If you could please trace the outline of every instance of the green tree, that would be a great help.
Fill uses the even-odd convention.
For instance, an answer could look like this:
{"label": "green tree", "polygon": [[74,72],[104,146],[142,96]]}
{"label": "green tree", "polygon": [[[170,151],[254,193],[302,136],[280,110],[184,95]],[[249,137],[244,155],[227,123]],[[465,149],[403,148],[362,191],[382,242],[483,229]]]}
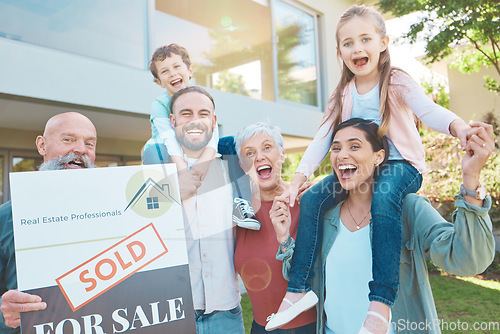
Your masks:
{"label": "green tree", "polygon": [[301,102],[301,95],[300,82],[291,76],[292,71],[300,64],[294,61],[292,51],[301,44],[301,32],[303,28],[298,21],[285,26],[277,28],[277,33],[280,43],[277,44],[278,74],[279,97],[286,100],[297,102]]}
{"label": "green tree", "polygon": [[[204,53],[208,63],[202,64],[195,64],[196,73],[195,75],[199,84],[209,86],[210,82],[207,79],[214,73],[220,73],[220,81],[213,86],[217,89],[248,96],[250,94],[245,90],[241,90],[240,84],[244,81],[243,77],[227,73],[228,68],[244,64],[257,59],[261,59],[263,54],[270,54],[271,50],[262,45],[248,45],[244,40],[240,39],[232,32],[210,30],[210,37],[212,44],[211,49]],[[295,102],[304,102],[310,94],[309,90],[314,89],[315,83],[304,83],[293,77],[293,72],[299,64],[294,60],[293,53],[297,47],[304,43],[306,36],[303,32],[305,27],[298,22],[293,22],[283,26],[277,27],[276,32],[279,42],[277,46],[278,87],[279,93],[279,98]],[[225,54],[220,52],[220,50],[232,50],[231,54]]]}
{"label": "green tree", "polygon": [[433,101],[439,105],[445,108],[449,109],[449,94],[446,90],[446,84],[433,76],[429,79],[421,79],[421,85],[427,95],[431,95]]}
{"label": "green tree", "polygon": [[245,82],[243,76],[239,74],[228,72],[230,71],[226,70],[221,72],[220,73],[218,82],[214,84],[214,88],[220,90],[245,96],[249,96],[249,94],[245,87]]}
{"label": "green tree", "polygon": [[[417,11],[421,12],[421,21],[411,25],[409,32],[403,35],[403,39],[413,43],[420,39],[426,41],[426,60],[431,63],[441,60],[453,54],[454,50],[458,51],[452,65],[464,73],[477,72],[483,66],[488,67],[493,66],[500,77],[500,2],[496,0],[453,0],[449,1],[437,0],[379,0],[378,4],[383,12],[389,12],[398,17]],[[485,75],[485,87],[494,92],[500,92],[500,85],[499,80]]]}

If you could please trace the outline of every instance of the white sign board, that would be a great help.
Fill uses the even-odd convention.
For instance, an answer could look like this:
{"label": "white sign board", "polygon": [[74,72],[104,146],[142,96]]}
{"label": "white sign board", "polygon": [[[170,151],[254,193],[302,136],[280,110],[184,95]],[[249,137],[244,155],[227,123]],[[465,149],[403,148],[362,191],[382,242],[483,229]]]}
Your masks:
{"label": "white sign board", "polygon": [[18,286],[19,290],[41,296],[48,306],[46,310],[22,314],[21,323],[22,333],[158,333],[196,333],[195,328],[183,218],[175,165],[158,165],[17,173],[10,174]]}

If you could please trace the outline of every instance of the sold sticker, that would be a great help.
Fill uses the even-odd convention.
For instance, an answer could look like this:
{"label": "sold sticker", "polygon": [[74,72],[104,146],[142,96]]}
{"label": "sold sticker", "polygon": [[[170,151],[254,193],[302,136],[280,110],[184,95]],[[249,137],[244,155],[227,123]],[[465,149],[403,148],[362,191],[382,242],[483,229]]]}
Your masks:
{"label": "sold sticker", "polygon": [[74,311],[86,304],[168,252],[168,251],[152,223],[143,228],[75,268],[60,277],[56,279],[56,281],[72,309]]}

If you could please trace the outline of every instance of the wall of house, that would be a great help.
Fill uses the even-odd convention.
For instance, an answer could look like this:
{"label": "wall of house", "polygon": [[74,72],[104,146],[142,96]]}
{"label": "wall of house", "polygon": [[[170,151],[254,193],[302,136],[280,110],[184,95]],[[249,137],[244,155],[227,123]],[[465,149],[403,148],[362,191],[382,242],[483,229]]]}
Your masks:
{"label": "wall of house", "polygon": [[488,75],[500,81],[498,73],[492,68],[487,69],[483,69],[479,72],[470,74],[464,74],[455,69],[448,69],[448,74],[450,93],[450,109],[456,113],[466,121],[473,120],[483,120],[485,114],[492,111],[497,119],[500,120],[500,96],[487,90],[484,86],[484,81],[483,76]]}
{"label": "wall of house", "polygon": [[[13,36],[1,34],[0,42],[0,204],[8,198],[8,173],[13,170],[13,157],[39,158],[34,143],[36,136],[42,133],[46,121],[53,115],[68,111],[76,111],[88,116],[96,126],[99,138],[97,152],[103,166],[140,162],[141,149],[151,135],[149,116],[151,101],[163,92],[154,82],[148,70],[79,54],[70,48],[57,49],[33,44],[37,40],[24,42]],[[268,121],[282,129],[288,154],[303,152],[316,132],[323,116],[322,111],[329,96],[336,86],[340,71],[336,56],[335,29],[339,15],[354,2],[349,0],[330,1],[318,0],[303,0],[294,2],[319,14],[318,25],[318,44],[321,91],[318,107],[284,101],[274,102],[208,89],[216,101],[220,136],[233,135],[245,125],[259,121]],[[97,32],[92,29],[87,32],[89,36]],[[154,0],[143,0],[148,4],[153,4]],[[29,19],[25,28],[30,29]]]}

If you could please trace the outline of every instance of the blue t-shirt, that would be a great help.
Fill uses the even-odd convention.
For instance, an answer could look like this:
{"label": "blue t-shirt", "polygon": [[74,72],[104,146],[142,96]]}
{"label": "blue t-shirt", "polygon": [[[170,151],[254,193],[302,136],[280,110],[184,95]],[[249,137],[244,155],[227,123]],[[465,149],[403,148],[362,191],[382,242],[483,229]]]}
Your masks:
{"label": "blue t-shirt", "polygon": [[150,120],[152,129],[152,139],[158,142],[160,141],[160,135],[159,131],[153,122],[153,119],[160,118],[169,118],[171,112],[169,106],[170,101],[171,97],[167,92],[165,92],[154,100],[152,104]]}
{"label": "blue t-shirt", "polygon": [[[353,101],[352,118],[360,118],[368,120],[373,121],[378,125],[382,124],[381,123],[381,118],[379,118],[379,85],[377,84],[372,90],[367,93],[363,95],[358,94],[356,86],[352,93]],[[389,160],[405,160],[394,145],[388,134],[387,135],[389,143],[389,149],[390,151]]]}

